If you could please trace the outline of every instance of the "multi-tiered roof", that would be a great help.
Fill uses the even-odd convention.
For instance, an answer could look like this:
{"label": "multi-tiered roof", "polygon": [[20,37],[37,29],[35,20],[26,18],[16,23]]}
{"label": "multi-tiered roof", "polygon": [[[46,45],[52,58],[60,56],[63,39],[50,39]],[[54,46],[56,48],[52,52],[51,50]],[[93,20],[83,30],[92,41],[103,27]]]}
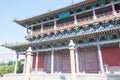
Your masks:
{"label": "multi-tiered roof", "polygon": [[[24,52],[30,46],[32,46],[32,49],[35,51],[45,51],[49,50],[54,47],[54,49],[63,49],[68,48],[68,44],[70,39],[73,39],[75,44],[78,46],[83,46],[94,45],[98,40],[100,43],[101,44],[112,43],[116,43],[120,41],[119,39],[120,37],[120,11],[119,7],[120,1],[118,0],[112,0],[114,1],[108,0],[86,0],[84,1],[79,3],[73,4],[64,8],[59,9],[54,11],[47,12],[47,13],[30,18],[23,20],[15,20],[15,22],[19,24],[28,29],[28,31],[31,31],[24,37],[29,41],[22,43],[8,44],[2,45],[4,46],[15,50],[19,52]],[[114,6],[115,4],[116,6],[116,7]],[[116,8],[117,10],[114,9]]]}

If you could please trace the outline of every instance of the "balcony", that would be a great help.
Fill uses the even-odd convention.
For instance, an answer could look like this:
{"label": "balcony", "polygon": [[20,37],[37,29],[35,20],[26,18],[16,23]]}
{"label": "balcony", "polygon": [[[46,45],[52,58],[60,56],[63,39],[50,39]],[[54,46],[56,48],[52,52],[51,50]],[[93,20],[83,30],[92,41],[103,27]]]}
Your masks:
{"label": "balcony", "polygon": [[112,12],[108,12],[103,14],[97,15],[97,20],[94,20],[93,17],[89,17],[81,19],[79,19],[77,20],[77,24],[74,24],[74,21],[71,21],[66,23],[58,24],[56,29],[52,28],[49,28],[45,30],[42,32],[38,30],[39,31],[34,31],[30,33],[29,32],[26,36],[26,39],[30,38],[34,36],[43,34],[50,33],[56,31],[64,30],[65,29],[72,28],[77,26],[81,27],[79,26],[83,27],[81,26],[92,24],[92,23],[105,21],[114,19],[115,18],[119,18],[120,16],[120,12],[117,13],[117,16],[113,16]]}

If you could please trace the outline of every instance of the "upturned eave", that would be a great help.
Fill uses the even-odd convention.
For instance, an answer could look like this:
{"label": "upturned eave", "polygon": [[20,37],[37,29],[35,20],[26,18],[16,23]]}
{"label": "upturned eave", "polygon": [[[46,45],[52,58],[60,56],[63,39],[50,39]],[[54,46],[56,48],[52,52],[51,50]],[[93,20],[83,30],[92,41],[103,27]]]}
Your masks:
{"label": "upturned eave", "polygon": [[40,15],[29,18],[21,20],[14,19],[16,20],[13,21],[20,25],[26,28],[28,27],[26,25],[25,26],[26,22],[31,22],[35,20],[44,18],[48,16],[54,15],[58,13],[63,11],[72,9],[77,7],[80,6],[91,3],[95,1],[98,1],[96,0],[84,0],[84,1],[70,5],[66,7],[59,9],[47,12],[48,13],[44,13]]}
{"label": "upturned eave", "polygon": [[66,40],[71,40],[72,38],[72,40],[76,38],[90,37],[97,35],[103,35],[113,33],[119,32],[120,30],[119,26],[118,28],[113,28],[115,29],[111,28],[113,29],[106,29],[99,31],[94,31],[86,33],[81,33],[81,35],[73,35],[66,37],[54,39],[47,40],[39,41],[26,42],[16,43],[7,44],[7,43],[2,45],[2,47],[6,47],[7,48],[15,50],[13,49],[25,46],[32,46],[40,44],[45,44],[55,42]]}

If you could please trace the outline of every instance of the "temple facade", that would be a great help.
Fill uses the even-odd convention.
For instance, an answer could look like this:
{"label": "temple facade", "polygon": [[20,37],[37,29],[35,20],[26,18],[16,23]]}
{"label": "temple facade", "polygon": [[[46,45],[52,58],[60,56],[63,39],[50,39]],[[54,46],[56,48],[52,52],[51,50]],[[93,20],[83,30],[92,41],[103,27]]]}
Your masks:
{"label": "temple facade", "polygon": [[[16,74],[17,66],[17,62],[20,54],[21,55],[25,55],[25,57],[24,68],[23,73],[28,73],[29,75],[36,74],[44,74],[48,74],[52,75],[59,74],[60,77],[55,79],[54,80],[81,80],[84,78],[78,75],[82,75],[95,74],[96,78],[85,78],[83,79],[86,80],[119,80],[120,76],[119,75],[119,79],[113,79],[110,77],[108,75],[114,74],[120,72],[120,18],[120,0],[86,0],[81,2],[80,2],[60,9],[48,12],[37,16],[22,20],[13,20],[17,23],[22,26],[26,28],[27,35],[25,35],[26,42],[21,43],[9,44],[5,44],[1,46],[3,46],[11,49],[16,51],[17,57],[15,71]],[[48,78],[49,79],[42,78],[44,79],[37,78],[40,80],[52,80],[54,79]],[[29,70],[29,66],[30,67],[32,68],[32,72],[30,74]],[[69,77],[65,74],[69,74],[73,77],[67,78]],[[31,78],[30,80],[35,80],[35,78],[33,79]],[[64,74],[66,75],[62,76],[60,76]],[[99,77],[97,75],[101,74]]]}

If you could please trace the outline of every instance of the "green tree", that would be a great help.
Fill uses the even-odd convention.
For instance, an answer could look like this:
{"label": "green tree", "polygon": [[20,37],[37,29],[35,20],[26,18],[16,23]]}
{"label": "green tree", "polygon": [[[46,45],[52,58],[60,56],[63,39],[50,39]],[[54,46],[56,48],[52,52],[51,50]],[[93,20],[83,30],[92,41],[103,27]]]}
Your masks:
{"label": "green tree", "polygon": [[3,61],[2,63],[1,61],[0,66],[2,65],[6,65]]}
{"label": "green tree", "polygon": [[0,76],[3,76],[3,74],[7,73],[7,70],[5,65],[1,65],[0,68]]}
{"label": "green tree", "polygon": [[9,73],[13,73],[14,71],[14,69],[15,65],[11,65],[9,66],[8,67],[7,73],[8,72]]}
{"label": "green tree", "polygon": [[13,61],[11,61],[7,63],[1,62],[0,65],[0,76],[4,76],[2,75],[9,73],[13,73],[15,65],[11,62]]}
{"label": "green tree", "polygon": [[7,64],[8,65],[13,65],[14,63],[15,62],[10,60]]}
{"label": "green tree", "polygon": [[23,73],[23,65],[19,60],[18,65],[17,73]]}

